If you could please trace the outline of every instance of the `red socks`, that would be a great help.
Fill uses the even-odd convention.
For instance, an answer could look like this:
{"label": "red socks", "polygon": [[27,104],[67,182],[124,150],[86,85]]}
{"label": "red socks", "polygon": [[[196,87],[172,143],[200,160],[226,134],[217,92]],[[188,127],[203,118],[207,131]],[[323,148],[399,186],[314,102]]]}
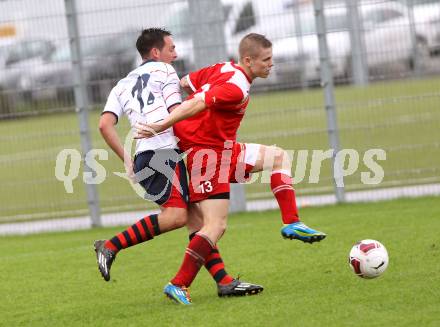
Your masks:
{"label": "red socks", "polygon": [[289,224],[300,221],[299,220],[298,212],[296,202],[295,192],[292,185],[293,183],[292,178],[289,171],[285,170],[278,170],[272,172],[271,177],[271,188],[274,195],[279,205],[282,217],[283,223],[285,224]]}
{"label": "red socks", "polygon": [[213,250],[214,246],[208,238],[204,234],[197,233],[192,239],[189,244],[186,250],[182,264],[178,272],[175,277],[171,281],[171,283],[177,286],[182,286],[189,287],[196,276],[201,267],[205,264],[207,258]]}
{"label": "red socks", "polygon": [[[217,246],[215,246],[207,257],[204,265],[217,284],[225,285],[230,283],[235,279],[227,273],[225,269],[225,265],[222,259]],[[191,234],[189,236],[190,242],[197,232],[195,232]]]}

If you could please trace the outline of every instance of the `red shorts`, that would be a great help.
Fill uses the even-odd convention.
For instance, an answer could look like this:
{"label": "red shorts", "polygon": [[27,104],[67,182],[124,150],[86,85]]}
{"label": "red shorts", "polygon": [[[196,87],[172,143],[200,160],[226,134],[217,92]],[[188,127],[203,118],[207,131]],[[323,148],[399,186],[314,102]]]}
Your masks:
{"label": "red shorts", "polygon": [[168,198],[161,206],[165,208],[169,207],[174,208],[188,208],[189,197],[188,192],[187,179],[185,167],[183,161],[182,161],[176,166],[175,173],[171,188],[170,194]]}
{"label": "red shorts", "polygon": [[190,202],[198,202],[205,199],[214,198],[229,199],[230,183],[244,183],[249,179],[252,168],[254,167],[258,156],[260,145],[256,144],[231,143],[231,147],[219,150],[211,149],[210,148],[194,146],[187,157],[187,168],[189,175],[189,186]]}

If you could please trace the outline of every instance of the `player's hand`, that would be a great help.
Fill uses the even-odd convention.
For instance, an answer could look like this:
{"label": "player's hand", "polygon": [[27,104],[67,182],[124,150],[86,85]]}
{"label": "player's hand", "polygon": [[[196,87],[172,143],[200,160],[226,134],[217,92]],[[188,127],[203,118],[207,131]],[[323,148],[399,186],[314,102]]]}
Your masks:
{"label": "player's hand", "polygon": [[135,179],[134,167],[134,163],[133,160],[129,159],[124,161],[124,165],[126,172],[128,178],[134,183],[136,182]]}
{"label": "player's hand", "polygon": [[134,127],[134,139],[149,138],[150,138],[156,135],[163,130],[160,128],[163,127],[159,124],[146,124],[141,122],[137,122]]}

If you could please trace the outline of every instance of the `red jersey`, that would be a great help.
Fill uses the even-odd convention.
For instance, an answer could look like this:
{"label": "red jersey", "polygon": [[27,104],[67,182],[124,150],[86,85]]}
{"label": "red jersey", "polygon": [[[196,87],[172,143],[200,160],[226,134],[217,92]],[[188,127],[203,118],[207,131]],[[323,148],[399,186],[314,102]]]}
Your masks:
{"label": "red jersey", "polygon": [[189,84],[194,92],[188,99],[197,96],[203,96],[206,104],[207,108],[198,114],[182,121],[174,125],[174,129],[175,135],[179,138],[181,150],[186,150],[193,146],[200,146],[218,149],[223,149],[225,141],[236,141],[237,132],[249,101],[249,91],[251,83],[251,79],[247,76],[243,69],[232,62],[226,62],[213,65],[191,73],[187,76]]}

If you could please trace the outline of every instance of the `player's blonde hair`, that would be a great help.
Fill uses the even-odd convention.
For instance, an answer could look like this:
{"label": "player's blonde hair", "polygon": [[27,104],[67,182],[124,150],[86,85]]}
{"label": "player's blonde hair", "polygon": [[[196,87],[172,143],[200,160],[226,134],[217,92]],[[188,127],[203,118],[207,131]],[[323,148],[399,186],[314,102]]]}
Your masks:
{"label": "player's blonde hair", "polygon": [[241,59],[245,57],[249,57],[253,58],[257,57],[261,48],[266,49],[272,47],[272,43],[263,35],[255,33],[250,33],[243,37],[239,45],[239,55]]}

